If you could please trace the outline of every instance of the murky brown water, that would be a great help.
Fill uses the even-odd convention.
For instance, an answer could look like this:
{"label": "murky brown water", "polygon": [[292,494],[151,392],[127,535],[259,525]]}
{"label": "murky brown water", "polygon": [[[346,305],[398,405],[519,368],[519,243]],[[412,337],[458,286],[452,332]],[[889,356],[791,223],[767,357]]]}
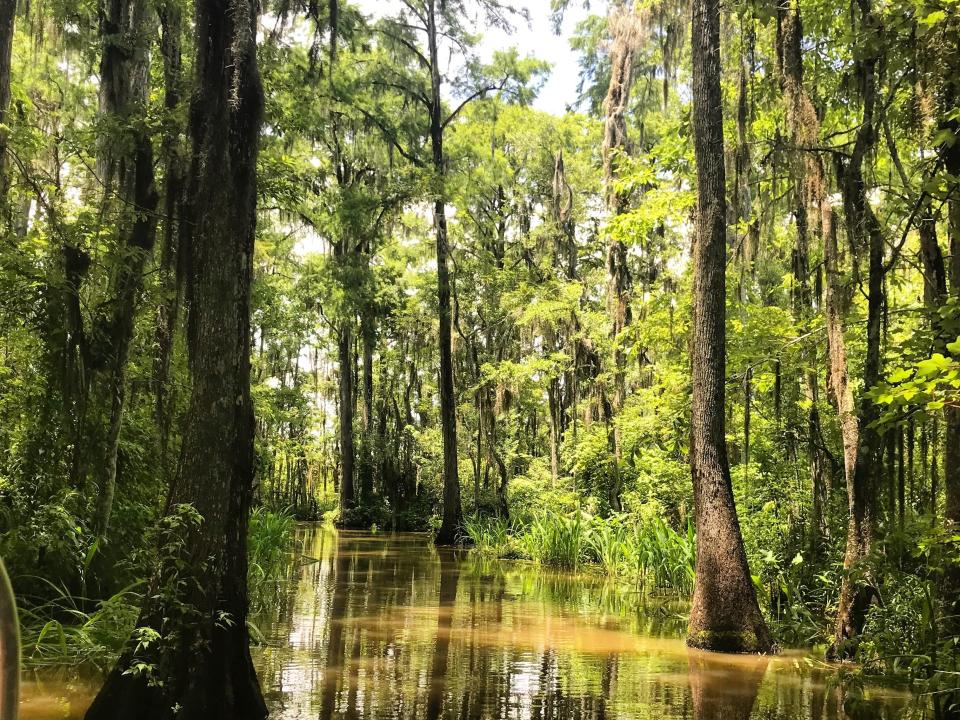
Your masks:
{"label": "murky brown water", "polygon": [[[253,653],[273,718],[286,720],[342,718],[408,720],[552,719],[833,720],[848,718],[923,718],[923,706],[903,692],[869,687],[855,704],[837,685],[834,670],[800,653],[788,652],[774,658],[723,656],[689,651],[682,640],[682,608],[642,598],[628,587],[612,584],[592,575],[554,574],[527,563],[487,562],[460,552],[434,550],[423,536],[339,533],[309,526],[297,536],[303,554],[269,611],[255,619],[266,642]],[[79,717],[95,690],[91,682],[50,676],[27,684],[21,717],[46,720]]]}

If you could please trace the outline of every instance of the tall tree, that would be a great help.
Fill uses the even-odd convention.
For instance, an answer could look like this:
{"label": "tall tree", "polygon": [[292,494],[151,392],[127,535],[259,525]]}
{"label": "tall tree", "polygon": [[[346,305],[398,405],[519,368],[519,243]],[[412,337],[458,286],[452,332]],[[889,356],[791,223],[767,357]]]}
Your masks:
{"label": "tall tree", "polygon": [[[191,112],[192,163],[190,173],[189,301],[190,305],[188,344],[192,386],[178,473],[169,494],[160,558],[133,637],[86,715],[89,720],[136,717],[145,718],[263,719],[267,713],[250,657],[247,624],[247,526],[254,471],[254,422],[250,391],[250,289],[256,215],[256,162],[263,101],[256,57],[256,4],[250,0],[196,0],[196,90]],[[178,522],[189,505],[202,521]]]}
{"label": "tall tree", "polygon": [[[11,76],[12,54],[16,11],[17,3],[13,0],[8,0],[0,4],[0,127],[7,122],[7,113],[11,96]],[[8,162],[6,158],[7,132],[6,128],[0,128],[0,209],[9,202],[7,195],[9,184],[7,173]]]}
{"label": "tall tree", "polygon": [[486,72],[473,57],[465,57],[466,84],[461,78],[457,84],[468,88],[465,98],[450,112],[444,107],[444,87],[449,82],[441,66],[441,43],[452,42],[465,54],[475,40],[463,23],[471,4],[483,12],[488,27],[510,29],[509,17],[515,10],[495,0],[476,0],[472,3],[465,0],[403,0],[403,10],[398,19],[384,24],[380,29],[387,41],[415,67],[418,75],[404,77],[390,76],[384,82],[401,86],[411,99],[424,107],[428,120],[426,133],[430,149],[429,161],[422,162],[398,143],[395,132],[387,132],[399,152],[417,164],[428,166],[432,172],[432,196],[437,272],[440,416],[443,447],[443,502],[442,523],[437,535],[439,544],[454,544],[462,533],[463,521],[457,450],[457,427],[452,338],[453,326],[449,236],[446,211],[447,201],[447,158],[444,143],[446,130],[468,104],[492,92],[505,89],[509,79],[515,75],[515,69],[506,63],[499,75]]}
{"label": "tall tree", "polygon": [[717,0],[694,0],[692,8],[693,131],[697,176],[697,209],[693,256],[694,267],[692,361],[692,410],[690,458],[693,480],[696,527],[696,579],[690,617],[688,644],[703,649],[734,652],[770,652],[773,643],[755,597],[734,500],[725,438],[726,278],[726,211],[722,103],[720,80],[720,7]]}
{"label": "tall tree", "polygon": [[105,334],[109,337],[109,358],[105,388],[109,406],[109,419],[102,461],[96,464],[101,470],[95,527],[102,537],[108,530],[116,487],[119,442],[126,400],[126,373],[145,264],[152,253],[155,240],[157,195],[154,186],[152,141],[146,123],[149,88],[150,31],[149,6],[145,0],[110,0],[101,11],[100,26],[102,49],[100,68],[100,104],[105,123],[116,130],[104,140],[99,159],[106,195],[104,201],[107,216],[116,216],[118,228],[108,326]]}
{"label": "tall tree", "polygon": [[[819,121],[803,82],[802,41],[802,24],[799,3],[795,0],[778,5],[776,46],[781,88],[783,92],[787,127],[792,145],[790,155],[796,180],[795,204],[796,240],[792,265],[794,280],[798,285],[794,298],[794,315],[799,323],[808,323],[812,317],[815,301],[811,280],[809,241],[811,231],[822,235],[824,227],[832,228],[832,208],[826,196],[824,167],[820,156],[802,149],[815,144],[819,131]],[[816,552],[820,539],[827,529],[825,513],[828,502],[827,460],[821,427],[819,408],[819,388],[815,362],[812,357],[808,368],[804,369],[802,381],[804,399],[809,405],[807,412],[807,442],[812,491],[811,545]],[[843,353],[845,368],[845,349],[842,344],[842,333],[838,340],[834,332],[831,353]],[[815,349],[807,354],[814,355]]]}
{"label": "tall tree", "polygon": [[[607,208],[614,217],[624,212],[627,204],[626,194],[618,190],[616,185],[619,178],[618,165],[629,149],[626,119],[634,76],[634,58],[643,39],[646,18],[632,2],[614,4],[609,11],[608,23],[612,39],[610,53],[611,70],[609,84],[603,106],[604,117],[603,164]],[[611,231],[606,250],[607,280],[607,304],[611,322],[611,335],[613,343],[613,394],[609,401],[604,399],[603,405],[610,410],[606,418],[613,452],[613,477],[609,495],[610,507],[618,512],[622,509],[620,468],[621,448],[621,432],[611,416],[620,412],[626,399],[625,354],[622,348],[622,333],[631,324],[630,293],[631,278],[627,262],[627,248],[622,239]]]}
{"label": "tall tree", "polygon": [[[868,202],[862,163],[876,145],[878,88],[877,67],[879,60],[880,25],[869,0],[858,0],[857,5],[864,44],[863,56],[858,68],[862,87],[863,110],[850,159],[837,162],[847,233],[851,248],[867,248],[868,268],[866,347],[863,371],[864,388],[872,388],[880,381],[882,320],[884,310],[885,240],[880,223]],[[856,421],[859,431],[856,439],[853,471],[847,473],[848,520],[844,567],[834,639],[830,654],[836,657],[851,657],[866,619],[866,614],[874,592],[871,579],[862,577],[861,566],[871,551],[874,531],[875,494],[879,488],[881,438],[875,422],[879,417],[879,409],[871,397],[865,393],[861,396]],[[838,282],[835,240],[830,243],[828,261],[834,285]],[[844,434],[845,452],[850,438]]]}

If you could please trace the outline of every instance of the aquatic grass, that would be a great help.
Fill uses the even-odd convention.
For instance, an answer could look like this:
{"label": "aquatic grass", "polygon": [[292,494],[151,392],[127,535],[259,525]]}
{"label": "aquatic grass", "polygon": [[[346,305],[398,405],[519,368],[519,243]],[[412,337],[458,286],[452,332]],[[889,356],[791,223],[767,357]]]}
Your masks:
{"label": "aquatic grass", "polygon": [[600,565],[606,574],[615,576],[623,573],[629,553],[629,534],[624,526],[596,519],[589,531],[587,541],[592,560]]}
{"label": "aquatic grass", "polygon": [[277,511],[258,506],[251,512],[248,535],[248,578],[251,583],[276,581],[280,578],[286,565],[292,544],[296,521],[292,512],[288,509]]}
{"label": "aquatic grass", "polygon": [[685,533],[679,533],[658,517],[636,524],[626,545],[626,560],[638,582],[649,590],[669,590],[688,594],[693,592],[695,561],[695,535],[692,523],[688,523]]}
{"label": "aquatic grass", "polygon": [[509,557],[515,553],[511,526],[501,518],[484,518],[476,515],[465,520],[464,531],[474,551],[480,555],[490,557]]}
{"label": "aquatic grass", "polygon": [[71,594],[66,587],[56,585],[48,580],[40,579],[51,588],[52,598],[36,606],[25,604],[19,608],[23,664],[27,666],[55,666],[89,664],[104,668],[115,659],[135,626],[142,598],[137,589],[141,583],[128,586],[108,598],[96,602]]}
{"label": "aquatic grass", "polygon": [[478,555],[503,558],[525,556],[543,565],[564,569],[576,569],[585,564],[597,565],[608,576],[629,579],[647,591],[665,591],[689,595],[693,589],[695,558],[695,535],[692,523],[688,523],[685,532],[677,532],[665,521],[659,518],[643,520],[631,515],[619,515],[608,518],[593,517],[582,512],[569,514],[548,513],[534,517],[526,528],[514,527],[499,519],[473,517],[465,522],[465,531]]}
{"label": "aquatic grass", "polygon": [[531,558],[542,564],[564,569],[575,569],[584,561],[587,548],[587,527],[581,512],[576,512],[570,515],[549,513],[534,519],[521,538],[521,543]]}
{"label": "aquatic grass", "polygon": [[292,511],[288,509],[278,511],[258,506],[251,513],[248,534],[248,585],[251,614],[256,615],[271,607],[280,599],[282,592],[282,582],[292,567],[291,557],[293,550],[296,525],[296,521]]}

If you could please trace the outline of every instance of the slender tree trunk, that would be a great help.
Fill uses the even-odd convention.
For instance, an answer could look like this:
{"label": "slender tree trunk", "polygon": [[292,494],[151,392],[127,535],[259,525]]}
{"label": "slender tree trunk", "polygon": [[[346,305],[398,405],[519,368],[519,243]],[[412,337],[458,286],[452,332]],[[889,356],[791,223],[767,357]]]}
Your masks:
{"label": "slender tree trunk", "polygon": [[[155,404],[160,450],[160,460],[165,479],[172,478],[170,442],[174,406],[176,399],[170,381],[174,345],[179,322],[184,276],[183,260],[185,255],[180,250],[184,179],[184,164],[176,130],[166,133],[162,143],[162,155],[166,166],[164,181],[164,212],[160,269],[161,301],[158,306],[155,330],[154,384]],[[164,72],[164,107],[167,113],[174,114],[182,101],[182,54],[181,49],[182,15],[177,0],[167,0],[157,5],[161,28],[161,50]]]}
{"label": "slender tree trunk", "polygon": [[437,278],[438,288],[440,410],[443,448],[443,510],[442,523],[437,536],[437,542],[442,545],[453,545],[462,533],[463,519],[458,469],[456,411],[452,341],[451,282],[448,257],[449,249],[444,190],[445,164],[442,117],[441,82],[435,0],[428,0],[427,29],[432,86],[430,127],[433,167],[438,196],[434,203],[434,221],[436,237]]}
{"label": "slender tree trunk", "polygon": [[372,310],[366,314],[361,323],[363,366],[362,384],[363,414],[362,418],[363,434],[361,445],[361,501],[368,503],[372,501],[374,486],[374,472],[375,468],[372,455],[374,431],[373,424],[373,355],[375,339],[375,319]]}
{"label": "slender tree trunk", "polygon": [[339,410],[338,414],[340,438],[341,470],[340,495],[341,523],[347,521],[346,513],[356,506],[355,480],[354,462],[355,458],[354,435],[354,394],[353,381],[354,375],[353,340],[350,323],[345,319],[341,324],[338,342],[339,377]]}
{"label": "slender tree trunk", "polygon": [[[99,536],[105,537],[109,526],[116,486],[118,449],[126,398],[126,370],[134,329],[135,314],[139,304],[144,267],[153,250],[156,224],[155,212],[158,200],[154,187],[152,142],[144,125],[149,88],[149,27],[147,3],[143,0],[109,0],[101,18],[101,111],[121,125],[123,138],[132,147],[128,153],[117,155],[111,148],[100,153],[107,191],[116,185],[119,204],[115,209],[121,219],[116,255],[116,267],[112,291],[112,311],[109,329],[111,355],[106,382],[109,405],[109,418],[94,525]],[[104,201],[111,206],[118,205],[110,195]]]}
{"label": "slender tree trunk", "polygon": [[693,132],[697,171],[698,198],[694,253],[694,296],[693,301],[691,458],[697,533],[696,556],[696,580],[690,616],[688,644],[703,649],[734,652],[769,652],[774,644],[761,614],[751,580],[733,496],[724,430],[725,377],[726,215],[722,104],[720,81],[720,8],[717,0],[694,0],[692,13],[693,99]]}
{"label": "slender tree trunk", "polygon": [[[878,409],[865,393],[860,400],[858,424],[859,433],[852,472],[847,475],[848,507],[849,513],[844,568],[834,639],[829,655],[838,658],[849,658],[854,654],[873,592],[870,578],[861,577],[858,567],[869,555],[873,544],[875,497],[878,487],[881,438],[873,423],[879,417]],[[863,119],[850,160],[841,170],[841,186],[847,230],[852,248],[867,245],[869,258],[868,291],[867,344],[863,375],[864,390],[874,387],[880,379],[882,320],[884,301],[884,241],[879,224],[866,200],[866,189],[862,172],[863,160],[875,144],[876,54],[872,50],[862,62],[863,96]],[[878,33],[878,26],[868,0],[858,0],[864,33],[874,42]],[[834,256],[833,276],[836,284],[836,260]]]}
{"label": "slender tree trunk", "polygon": [[[819,133],[818,123],[811,102],[803,84],[802,43],[802,23],[798,4],[794,0],[777,6],[777,41],[778,65],[786,109],[788,129],[794,146],[812,143]],[[793,260],[793,274],[798,286],[795,294],[794,315],[796,320],[805,325],[813,315],[813,295],[810,284],[809,237],[812,226],[823,230],[824,218],[810,217],[810,207],[818,208],[829,217],[830,213],[823,186],[823,170],[818,157],[805,157],[798,151],[791,154],[794,165],[793,171],[799,179],[795,217],[797,237]],[[818,405],[819,394],[816,370],[808,370],[803,373],[802,383],[804,398],[809,404],[807,428],[807,445],[812,488],[813,514],[811,525],[811,545],[815,550],[828,529],[824,512],[828,504],[826,458],[822,443],[822,432]],[[814,351],[807,354],[809,365],[815,368]]]}
{"label": "slender tree trunk", "polygon": [[18,711],[20,684],[21,659],[20,632],[16,600],[8,573],[2,559],[0,559],[0,717],[16,720]]}
{"label": "slender tree trunk", "polygon": [[[196,0],[196,89],[190,123],[193,152],[189,195],[191,199],[189,367],[193,381],[178,473],[168,498],[168,512],[175,516],[188,503],[202,518],[201,524],[178,527],[168,518],[169,539],[177,539],[176,551],[163,553],[137,626],[152,628],[160,637],[144,648],[135,634],[86,715],[87,720],[129,719],[152,720],[263,720],[267,713],[250,657],[247,624],[247,527],[254,473],[254,421],[250,390],[250,294],[256,214],[256,160],[262,109],[262,94],[256,60],[256,9],[252,0]],[[131,672],[134,663],[150,663],[153,672]]]}
{"label": "slender tree trunk", "polygon": [[[625,209],[626,199],[614,188],[619,175],[617,168],[618,155],[628,152],[628,142],[626,117],[633,80],[633,68],[634,56],[642,37],[644,18],[628,3],[611,8],[608,21],[612,36],[611,53],[611,76],[603,107],[605,116],[603,151],[604,182],[606,186],[607,206],[612,216],[620,215]],[[618,512],[622,510],[621,496],[622,484],[620,473],[621,435],[616,419],[626,400],[626,358],[622,346],[622,333],[631,323],[630,295],[631,281],[627,260],[627,249],[622,240],[612,234],[608,239],[606,253],[608,313],[612,321],[610,334],[613,342],[613,384],[608,421],[608,432],[612,433],[610,441],[613,453],[613,475],[608,499],[612,510]]]}
{"label": "slender tree trunk", "polygon": [[[11,97],[12,52],[17,0],[4,0],[0,5],[0,127],[8,122],[7,115]],[[11,216],[9,204],[10,200],[8,193],[10,185],[8,174],[8,168],[9,164],[6,157],[7,137],[7,130],[0,130],[0,218],[6,222]]]}
{"label": "slender tree trunk", "polygon": [[[943,461],[946,500],[945,505],[945,519],[956,528],[960,528],[960,408],[948,406],[945,410],[945,449]],[[960,198],[957,197],[960,187],[955,186],[949,204],[949,243],[950,255],[949,292],[955,298],[960,300]],[[953,178],[960,177],[960,147],[954,142],[950,147],[943,150],[946,168]],[[960,572],[957,572],[954,587],[960,598]],[[960,81],[954,78],[954,89],[956,96],[960,96]],[[953,119],[951,128],[955,136],[960,125]],[[960,626],[960,618],[955,622]]]}

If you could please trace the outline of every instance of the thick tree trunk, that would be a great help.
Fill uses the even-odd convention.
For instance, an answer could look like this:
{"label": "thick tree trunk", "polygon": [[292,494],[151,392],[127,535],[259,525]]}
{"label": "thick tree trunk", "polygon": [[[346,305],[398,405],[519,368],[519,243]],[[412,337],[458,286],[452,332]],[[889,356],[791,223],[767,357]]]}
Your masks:
{"label": "thick tree trunk", "polygon": [[[189,195],[191,199],[189,365],[193,382],[178,473],[169,495],[166,540],[177,540],[173,553],[163,551],[137,626],[152,629],[160,636],[144,649],[137,631],[86,715],[87,720],[125,719],[260,720],[268,715],[250,659],[247,625],[247,526],[254,474],[254,421],[250,390],[250,293],[256,213],[256,158],[263,98],[256,61],[256,12],[253,0],[196,0],[197,84],[190,122],[193,151]],[[202,517],[202,523],[176,526],[173,520],[187,503]],[[133,663],[150,663],[152,672],[130,672]]]}
{"label": "thick tree trunk", "polygon": [[734,501],[726,448],[724,424],[725,376],[726,215],[722,104],[720,81],[720,9],[717,0],[694,0],[692,13],[693,97],[693,133],[697,169],[698,199],[694,244],[694,296],[693,300],[691,461],[697,532],[696,555],[696,580],[690,616],[688,645],[708,650],[738,652],[770,652],[773,644],[755,597]]}
{"label": "thick tree trunk", "polygon": [[451,282],[448,258],[449,249],[444,190],[445,164],[442,115],[441,82],[435,0],[428,0],[427,30],[432,81],[430,131],[434,175],[438,188],[438,196],[434,203],[434,221],[436,237],[437,279],[438,288],[440,408],[443,450],[443,508],[442,523],[435,540],[442,545],[453,545],[462,534],[463,518],[458,469],[456,413],[452,344]]}

